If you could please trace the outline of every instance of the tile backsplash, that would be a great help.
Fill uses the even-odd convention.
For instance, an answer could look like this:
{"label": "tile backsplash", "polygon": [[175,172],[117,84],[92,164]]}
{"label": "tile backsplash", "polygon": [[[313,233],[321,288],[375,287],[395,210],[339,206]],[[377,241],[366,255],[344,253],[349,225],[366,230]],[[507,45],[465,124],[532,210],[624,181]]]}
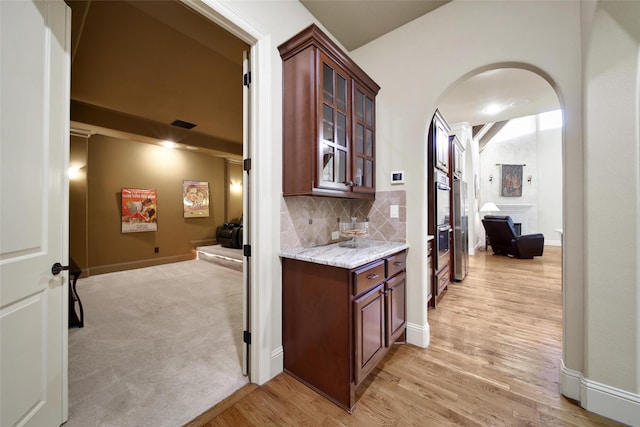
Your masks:
{"label": "tile backsplash", "polygon": [[[299,247],[309,247],[322,245],[338,241],[331,239],[331,232],[339,230],[338,221],[349,221],[351,217],[357,217],[359,221],[369,217],[369,239],[385,241],[406,242],[406,191],[381,191],[376,193],[376,200],[357,200],[302,196],[281,198],[281,230],[280,243],[281,249],[291,249]],[[399,218],[390,218],[390,205],[398,205]]]}

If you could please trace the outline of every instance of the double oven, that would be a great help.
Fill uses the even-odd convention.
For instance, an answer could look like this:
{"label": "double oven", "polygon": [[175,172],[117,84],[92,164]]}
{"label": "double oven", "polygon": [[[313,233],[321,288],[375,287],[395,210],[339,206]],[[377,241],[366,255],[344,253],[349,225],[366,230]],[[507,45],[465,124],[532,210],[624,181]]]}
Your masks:
{"label": "double oven", "polygon": [[439,171],[435,171],[435,217],[436,223],[435,230],[436,232],[435,241],[437,257],[435,259],[435,270],[438,271],[448,264],[450,259],[451,239],[452,229],[450,223],[450,212],[451,190],[449,179],[447,175]]}

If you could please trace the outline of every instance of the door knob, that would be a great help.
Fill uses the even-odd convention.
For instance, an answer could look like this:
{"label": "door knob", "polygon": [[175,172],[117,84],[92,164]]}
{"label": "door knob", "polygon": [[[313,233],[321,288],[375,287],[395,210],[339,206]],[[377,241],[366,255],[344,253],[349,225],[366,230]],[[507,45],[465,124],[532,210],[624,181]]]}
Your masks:
{"label": "door knob", "polygon": [[69,270],[69,266],[63,266],[59,263],[57,262],[52,265],[51,271],[53,275],[57,275],[61,272],[65,270]]}

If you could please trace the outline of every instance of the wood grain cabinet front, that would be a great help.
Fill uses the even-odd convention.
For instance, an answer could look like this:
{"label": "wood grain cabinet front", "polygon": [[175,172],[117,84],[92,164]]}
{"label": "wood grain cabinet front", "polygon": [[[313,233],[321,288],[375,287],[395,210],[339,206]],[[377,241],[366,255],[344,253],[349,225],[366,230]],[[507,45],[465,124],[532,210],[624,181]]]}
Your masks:
{"label": "wood grain cabinet front", "polygon": [[351,413],[354,408],[356,388],[376,366],[394,343],[404,336],[406,327],[406,250],[354,269],[348,269],[287,258],[283,258],[283,332],[284,366],[285,371]]}
{"label": "wood grain cabinet front", "polygon": [[283,196],[309,195],[348,198],[375,198],[375,99],[380,87],[365,73],[327,36],[316,25],[311,25],[278,47],[283,63]]}

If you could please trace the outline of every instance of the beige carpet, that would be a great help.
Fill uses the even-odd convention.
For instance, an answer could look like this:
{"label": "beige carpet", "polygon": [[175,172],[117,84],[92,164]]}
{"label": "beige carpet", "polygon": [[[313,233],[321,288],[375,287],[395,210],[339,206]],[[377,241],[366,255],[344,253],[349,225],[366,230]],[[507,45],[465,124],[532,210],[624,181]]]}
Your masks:
{"label": "beige carpet", "polygon": [[85,309],[85,327],[69,329],[69,416],[68,427],[108,426],[126,427],[131,426],[176,427],[188,422],[247,383],[248,379],[241,372],[242,336],[242,272],[200,260],[195,260],[140,269],[99,275],[79,280],[77,288]]}

